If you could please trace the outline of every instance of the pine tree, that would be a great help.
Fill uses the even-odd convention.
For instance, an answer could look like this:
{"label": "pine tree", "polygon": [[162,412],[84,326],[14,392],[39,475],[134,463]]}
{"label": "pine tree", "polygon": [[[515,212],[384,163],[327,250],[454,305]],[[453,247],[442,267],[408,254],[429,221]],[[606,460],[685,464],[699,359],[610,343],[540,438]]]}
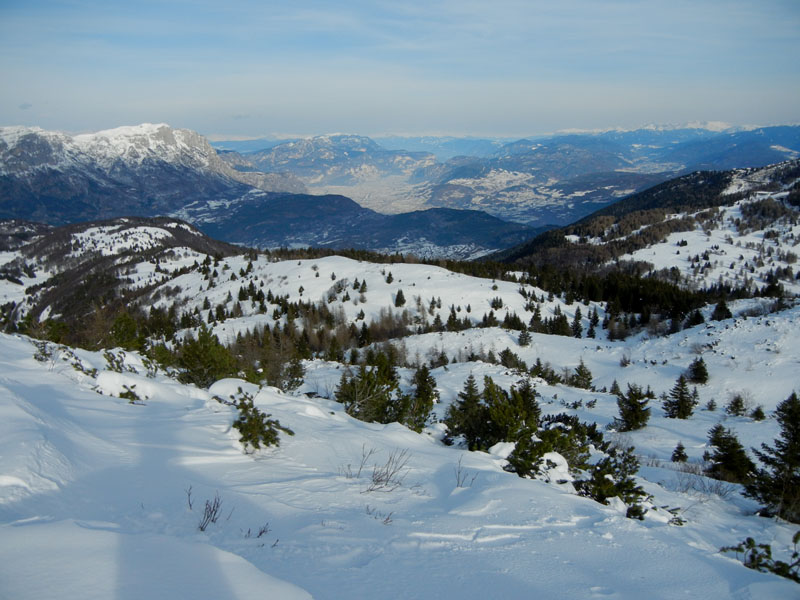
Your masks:
{"label": "pine tree", "polygon": [[685,327],[688,328],[696,326],[701,324],[705,322],[705,320],[699,310],[695,310],[688,316],[686,322]]}
{"label": "pine tree", "polygon": [[615,419],[614,425],[621,431],[629,431],[643,428],[649,419],[650,415],[650,408],[647,407],[648,399],[645,395],[640,386],[633,384],[628,384],[628,390],[626,395],[619,393],[617,403],[620,415],[619,419]]}
{"label": "pine tree", "polygon": [[465,382],[463,390],[458,394],[458,400],[449,406],[445,420],[450,435],[457,436],[462,435],[465,439],[470,450],[480,449],[485,425],[488,420],[488,409],[481,402],[481,396],[474,377],[471,373]]}
{"label": "pine tree", "polygon": [[733,395],[727,406],[725,408],[726,413],[732,416],[746,416],[747,409],[743,395],[737,393]]}
{"label": "pine tree", "polygon": [[704,384],[708,382],[709,376],[707,368],[703,358],[699,357],[690,364],[686,374],[686,377],[689,382],[697,384]]}
{"label": "pine tree", "polygon": [[448,331],[459,331],[461,328],[461,322],[458,318],[454,306],[451,306],[450,313],[448,319],[446,323],[446,327]]}
{"label": "pine tree", "polygon": [[693,413],[694,406],[696,405],[696,401],[689,390],[687,381],[684,375],[680,375],[675,385],[670,392],[668,397],[662,402],[666,417],[671,418],[688,419]]}
{"label": "pine tree", "polygon": [[569,384],[575,387],[588,390],[594,389],[592,385],[593,378],[592,374],[581,358],[579,365],[575,370],[573,375],[569,378]]}
{"label": "pine tree", "polygon": [[732,314],[729,308],[724,300],[720,300],[715,307],[711,315],[711,320],[717,321],[732,318]]}
{"label": "pine tree", "polygon": [[714,450],[710,458],[711,465],[706,470],[707,475],[716,479],[737,483],[743,483],[748,482],[756,467],[749,458],[735,434],[719,424],[709,431],[709,443],[713,446]]}
{"label": "pine tree", "polygon": [[756,421],[762,421],[766,419],[766,415],[764,412],[763,407],[759,405],[750,413],[750,418]]}
{"label": "pine tree", "polygon": [[378,367],[368,368],[362,363],[356,376],[350,376],[347,371],[343,373],[335,392],[337,401],[344,404],[345,410],[350,416],[366,422],[390,423],[396,421],[398,399],[394,396],[397,389],[397,383],[382,373]]}
{"label": "pine tree", "polygon": [[628,507],[626,514],[628,518],[644,519],[645,510],[639,502],[647,496],[646,492],[636,484],[634,476],[638,470],[639,464],[637,459],[633,453],[633,448],[626,448],[603,458],[591,468],[589,479],[576,481],[575,486],[579,494],[590,497],[600,503],[607,504],[607,500],[614,497],[619,497]]}
{"label": "pine tree", "polygon": [[758,469],[751,483],[745,486],[745,494],[765,504],[769,511],[791,522],[800,523],[800,400],[794,391],[788,398],[780,403],[775,411],[776,419],[781,428],[779,438],[774,441],[774,447],[762,443],[761,450],[753,450],[765,468]]}
{"label": "pine tree", "polygon": [[218,339],[205,324],[201,323],[196,339],[190,336],[183,343],[178,354],[178,364],[183,370],[180,376],[181,381],[195,384],[201,387],[206,388],[219,379],[236,375],[237,371],[236,361],[227,348],[220,343]]}
{"label": "pine tree", "polygon": [[577,338],[581,338],[583,329],[581,322],[582,314],[579,306],[576,309],[574,318],[571,327],[572,335]]}
{"label": "pine tree", "polygon": [[401,307],[405,305],[406,301],[402,290],[400,289],[399,289],[396,295],[395,300],[395,307]]}
{"label": "pine tree", "polygon": [[685,451],[685,448],[681,441],[679,441],[673,452],[671,456],[671,462],[687,462],[688,457]]}
{"label": "pine tree", "polygon": [[434,405],[438,400],[439,394],[436,388],[436,381],[430,372],[429,368],[423,364],[416,371],[413,379],[414,391],[410,398],[409,406],[402,417],[400,421],[410,428],[418,432],[422,431],[429,417]]}
{"label": "pine tree", "polygon": [[530,333],[527,329],[523,329],[519,335],[518,344],[522,347],[526,347],[530,345],[532,337]]}

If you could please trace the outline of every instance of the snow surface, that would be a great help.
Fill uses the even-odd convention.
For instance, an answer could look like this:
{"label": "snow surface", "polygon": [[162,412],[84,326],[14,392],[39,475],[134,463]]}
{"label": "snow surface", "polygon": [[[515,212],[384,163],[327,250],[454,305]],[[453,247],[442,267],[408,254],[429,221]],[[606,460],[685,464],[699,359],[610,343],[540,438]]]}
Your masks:
{"label": "snow surface", "polygon": [[[710,322],[711,305],[702,310],[708,322],[666,337],[641,332],[623,341],[609,341],[599,328],[597,339],[532,334],[531,345],[520,347],[517,332],[495,328],[413,335],[394,342],[411,365],[444,353],[451,363],[433,370],[441,400],[422,435],[395,424],[368,424],[351,419],[333,397],[345,365],[319,360],[305,361],[306,381],[293,395],[229,378],[207,390],[182,385],[129,352],[120,373],[99,353],[40,344],[21,336],[0,334],[0,598],[37,599],[57,594],[63,600],[94,598],[274,598],[582,598],[797,598],[797,584],[746,568],[732,555],[718,551],[749,536],[771,545],[776,558],[787,558],[796,526],[755,516],[758,504],[742,496],[740,487],[699,476],[710,429],[719,422],[734,431],[746,449],[772,442],[779,433],[773,409],[798,386],[800,305],[770,315],[768,299],[730,302],[734,318]],[[564,457],[551,455],[552,466],[542,480],[522,479],[502,469],[512,445],[502,442],[486,453],[444,446],[442,418],[471,373],[481,387],[485,375],[507,389],[523,376],[498,364],[466,361],[471,354],[507,349],[531,365],[539,358],[559,372],[586,363],[598,392],[534,380],[544,414],[568,413],[606,428],[618,414],[615,396],[606,392],[614,380],[666,392],[697,356],[705,358],[711,380],[698,388],[700,405],[689,420],[667,419],[656,400],[647,428],[623,434],[605,431],[617,445],[633,445],[641,464],[638,481],[652,497],[644,521],[627,520],[621,500],[604,505],[576,495]],[[298,301],[323,302],[354,325],[407,311],[412,325],[447,319],[452,305],[460,318],[478,322],[498,297],[504,306],[494,311],[499,321],[511,311],[528,321],[525,295],[541,302],[543,319],[561,311],[571,320],[580,307],[586,332],[591,308],[604,317],[603,305],[568,303],[529,285],[470,277],[423,264],[375,264],[333,256],[321,259],[277,261],[235,255],[212,264],[213,277],[204,277],[199,268],[206,256],[182,247],[150,261],[124,267],[129,287],[157,285],[149,303],[208,314],[203,302],[233,308],[239,288],[250,286]],[[246,455],[232,426],[236,410],[216,400],[237,395],[239,388],[253,395],[257,406],[295,432],[281,437],[281,446]],[[286,318],[242,300],[241,317],[210,324],[223,341],[263,324],[286,326]],[[373,469],[402,454],[408,460],[393,491],[369,491]],[[742,394],[752,407],[762,405],[769,418],[763,421],[727,415],[723,408],[733,394]],[[120,253],[130,247],[117,231],[97,231],[87,252]],[[198,527],[206,503],[220,497],[221,517],[201,532]],[[697,474],[681,470],[669,457],[680,440]],[[20,295],[35,281],[27,278],[22,285],[0,280],[0,293]],[[409,391],[414,369],[400,368],[401,388]],[[352,288],[356,279],[368,285],[363,296]],[[406,306],[394,307],[398,290],[404,291]],[[37,263],[36,283],[50,273]],[[21,258],[17,253],[5,253],[0,263]],[[140,400],[132,403],[120,396],[133,391]],[[713,398],[718,410],[702,409]],[[141,240],[158,239],[141,230]],[[675,526],[674,512],[686,522]]]}
{"label": "snow surface", "polygon": [[[0,339],[0,577],[4,594],[16,599],[48,597],[57,589],[59,598],[246,598],[254,595],[284,598],[348,598],[361,597],[446,598],[529,597],[562,598],[796,598],[796,584],[748,569],[718,549],[749,536],[772,544],[777,555],[784,553],[794,528],[752,515],[756,505],[740,495],[738,485],[725,497],[689,487],[667,458],[679,438],[693,459],[703,452],[706,431],[719,420],[736,431],[746,446],[774,438],[778,429],[773,419],[760,423],[703,410],[687,421],[664,419],[657,407],[647,429],[627,435],[643,462],[640,482],[654,497],[653,506],[678,508],[686,525],[670,526],[667,510],[656,508],[642,522],[627,519],[619,502],[605,506],[572,493],[570,485],[522,479],[501,469],[508,447],[494,447],[491,453],[469,452],[439,443],[437,425],[418,435],[399,425],[366,424],[349,418],[338,404],[325,398],[290,395],[237,380],[222,380],[206,391],[179,384],[160,373],[148,378],[137,355],[126,356],[126,373],[109,372],[102,354],[51,347],[53,354],[34,361],[35,346],[26,337],[2,335]],[[601,386],[612,378],[662,386],[685,367],[713,331],[722,351],[705,353],[712,381],[701,390],[703,401],[765,373],[752,395],[770,412],[795,384],[800,309],[785,313],[700,326],[672,337],[613,343],[541,335],[527,351],[566,365],[583,355]],[[254,394],[256,405],[294,431],[295,436],[282,435],[280,447],[245,455],[231,426],[236,411],[213,398],[235,396],[239,388]],[[598,406],[570,411],[584,419],[607,423],[617,412],[612,395],[538,383],[543,408],[548,414],[566,410],[560,403],[595,398]],[[496,364],[458,363],[434,370],[444,407],[456,396],[468,374],[489,374],[506,387],[518,377]],[[409,457],[401,486],[391,492],[367,491],[373,466],[404,450]],[[309,361],[307,382],[300,391],[324,391],[341,373],[339,364]],[[201,532],[197,529],[205,501],[217,496],[222,500],[220,519]],[[442,334],[437,342],[453,355],[465,341],[460,334]],[[500,330],[481,330],[483,344],[504,344]],[[144,401],[133,404],[117,396],[127,388],[139,392]],[[555,454],[553,481],[561,480],[565,467]],[[630,353],[631,364],[623,369],[616,364],[623,353]],[[96,379],[73,368],[98,368]],[[428,339],[406,341],[424,348],[432,345]],[[456,485],[459,468],[466,475],[463,488]],[[741,367],[741,360],[752,362],[752,371]],[[411,370],[401,370],[406,386]]]}

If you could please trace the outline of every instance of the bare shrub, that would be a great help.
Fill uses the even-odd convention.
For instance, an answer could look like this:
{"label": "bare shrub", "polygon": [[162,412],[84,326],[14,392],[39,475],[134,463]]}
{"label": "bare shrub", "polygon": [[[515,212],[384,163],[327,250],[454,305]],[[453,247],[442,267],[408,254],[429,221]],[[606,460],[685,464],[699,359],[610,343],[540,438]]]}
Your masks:
{"label": "bare shrub", "polygon": [[361,458],[357,469],[354,471],[351,464],[339,468],[339,473],[348,479],[360,478],[363,470],[370,458],[378,452],[376,448],[370,448],[368,451],[363,443],[362,448]]}
{"label": "bare shrub", "polygon": [[712,496],[716,496],[722,499],[726,499],[732,494],[735,488],[733,484],[720,480],[714,479],[704,476],[704,471],[702,465],[695,463],[673,463],[678,466],[676,477],[676,491],[708,498]]}
{"label": "bare shrub", "polygon": [[458,488],[471,487],[477,478],[478,473],[471,473],[464,469],[462,464],[463,456],[461,456],[454,470],[456,478],[456,487]]}
{"label": "bare shrub", "polygon": [[406,466],[411,456],[408,449],[393,451],[387,460],[383,465],[374,465],[371,477],[371,482],[364,492],[382,491],[386,492],[390,492],[402,486],[404,480],[408,472]]}
{"label": "bare shrub", "polygon": [[215,492],[215,496],[213,500],[206,500],[203,516],[202,516],[198,525],[198,529],[201,531],[205,531],[209,524],[217,522],[220,516],[220,512],[222,501],[217,491]]}

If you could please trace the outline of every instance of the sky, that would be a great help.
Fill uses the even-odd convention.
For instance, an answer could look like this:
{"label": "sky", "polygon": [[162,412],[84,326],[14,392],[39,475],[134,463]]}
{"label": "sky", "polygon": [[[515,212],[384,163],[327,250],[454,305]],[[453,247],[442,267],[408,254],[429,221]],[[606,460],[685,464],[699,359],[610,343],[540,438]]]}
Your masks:
{"label": "sky", "polygon": [[498,0],[352,1],[279,0],[135,0],[0,0],[0,125],[28,125],[75,133],[149,122],[188,128],[218,140],[344,132],[366,134],[522,136],[573,128],[590,129],[711,121],[759,125],[800,123],[800,0],[609,0]]}

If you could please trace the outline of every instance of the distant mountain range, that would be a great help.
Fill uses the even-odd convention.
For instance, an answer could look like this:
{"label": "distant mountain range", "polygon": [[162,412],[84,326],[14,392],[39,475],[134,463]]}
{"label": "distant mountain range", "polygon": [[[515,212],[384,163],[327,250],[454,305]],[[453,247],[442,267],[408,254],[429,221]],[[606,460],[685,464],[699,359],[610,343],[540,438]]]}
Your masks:
{"label": "distant mountain range", "polygon": [[[522,242],[537,230],[472,211],[437,210],[405,215],[381,215],[341,196],[308,196],[300,177],[288,171],[295,171],[307,179],[326,177],[346,182],[372,170],[406,176],[416,169],[436,163],[430,154],[385,151],[369,139],[352,136],[337,136],[283,145],[270,153],[260,153],[247,160],[235,152],[216,152],[202,136],[191,131],[149,124],[77,136],[19,127],[0,129],[0,218],[38,222],[56,225],[123,216],[179,215],[223,240],[260,247],[319,245],[332,248],[352,247],[391,252],[415,252],[428,257],[472,258]],[[251,160],[272,166],[270,174],[256,169]]]}
{"label": "distant mountain range", "polygon": [[709,125],[672,128],[651,127],[630,131],[577,132],[509,141],[444,137],[379,137],[381,145],[366,137],[340,134],[274,143],[260,151],[243,154],[238,160],[257,171],[289,171],[302,180],[310,192],[320,194],[334,193],[351,197],[364,206],[382,212],[404,212],[435,207],[481,210],[502,219],[541,226],[547,224],[565,225],[629,195],[688,172],[764,166],[800,156],[800,126],[783,126],[736,130]]}
{"label": "distant mountain range", "polygon": [[[772,127],[741,131],[718,131],[696,128],[579,133],[512,141],[446,138],[383,138],[388,145],[408,144],[412,149],[387,149],[368,137],[340,134],[282,142],[256,152],[216,151],[202,135],[186,130],[147,124],[76,136],[22,127],[0,128],[0,217],[55,225],[122,216],[170,215],[183,218],[222,240],[259,247],[294,246],[354,247],[387,252],[412,252],[427,257],[473,258],[520,244],[541,230],[573,222],[629,196],[699,167],[708,170],[760,166],[800,155],[800,127]],[[418,148],[438,148],[476,153],[440,162],[435,154]]]}

